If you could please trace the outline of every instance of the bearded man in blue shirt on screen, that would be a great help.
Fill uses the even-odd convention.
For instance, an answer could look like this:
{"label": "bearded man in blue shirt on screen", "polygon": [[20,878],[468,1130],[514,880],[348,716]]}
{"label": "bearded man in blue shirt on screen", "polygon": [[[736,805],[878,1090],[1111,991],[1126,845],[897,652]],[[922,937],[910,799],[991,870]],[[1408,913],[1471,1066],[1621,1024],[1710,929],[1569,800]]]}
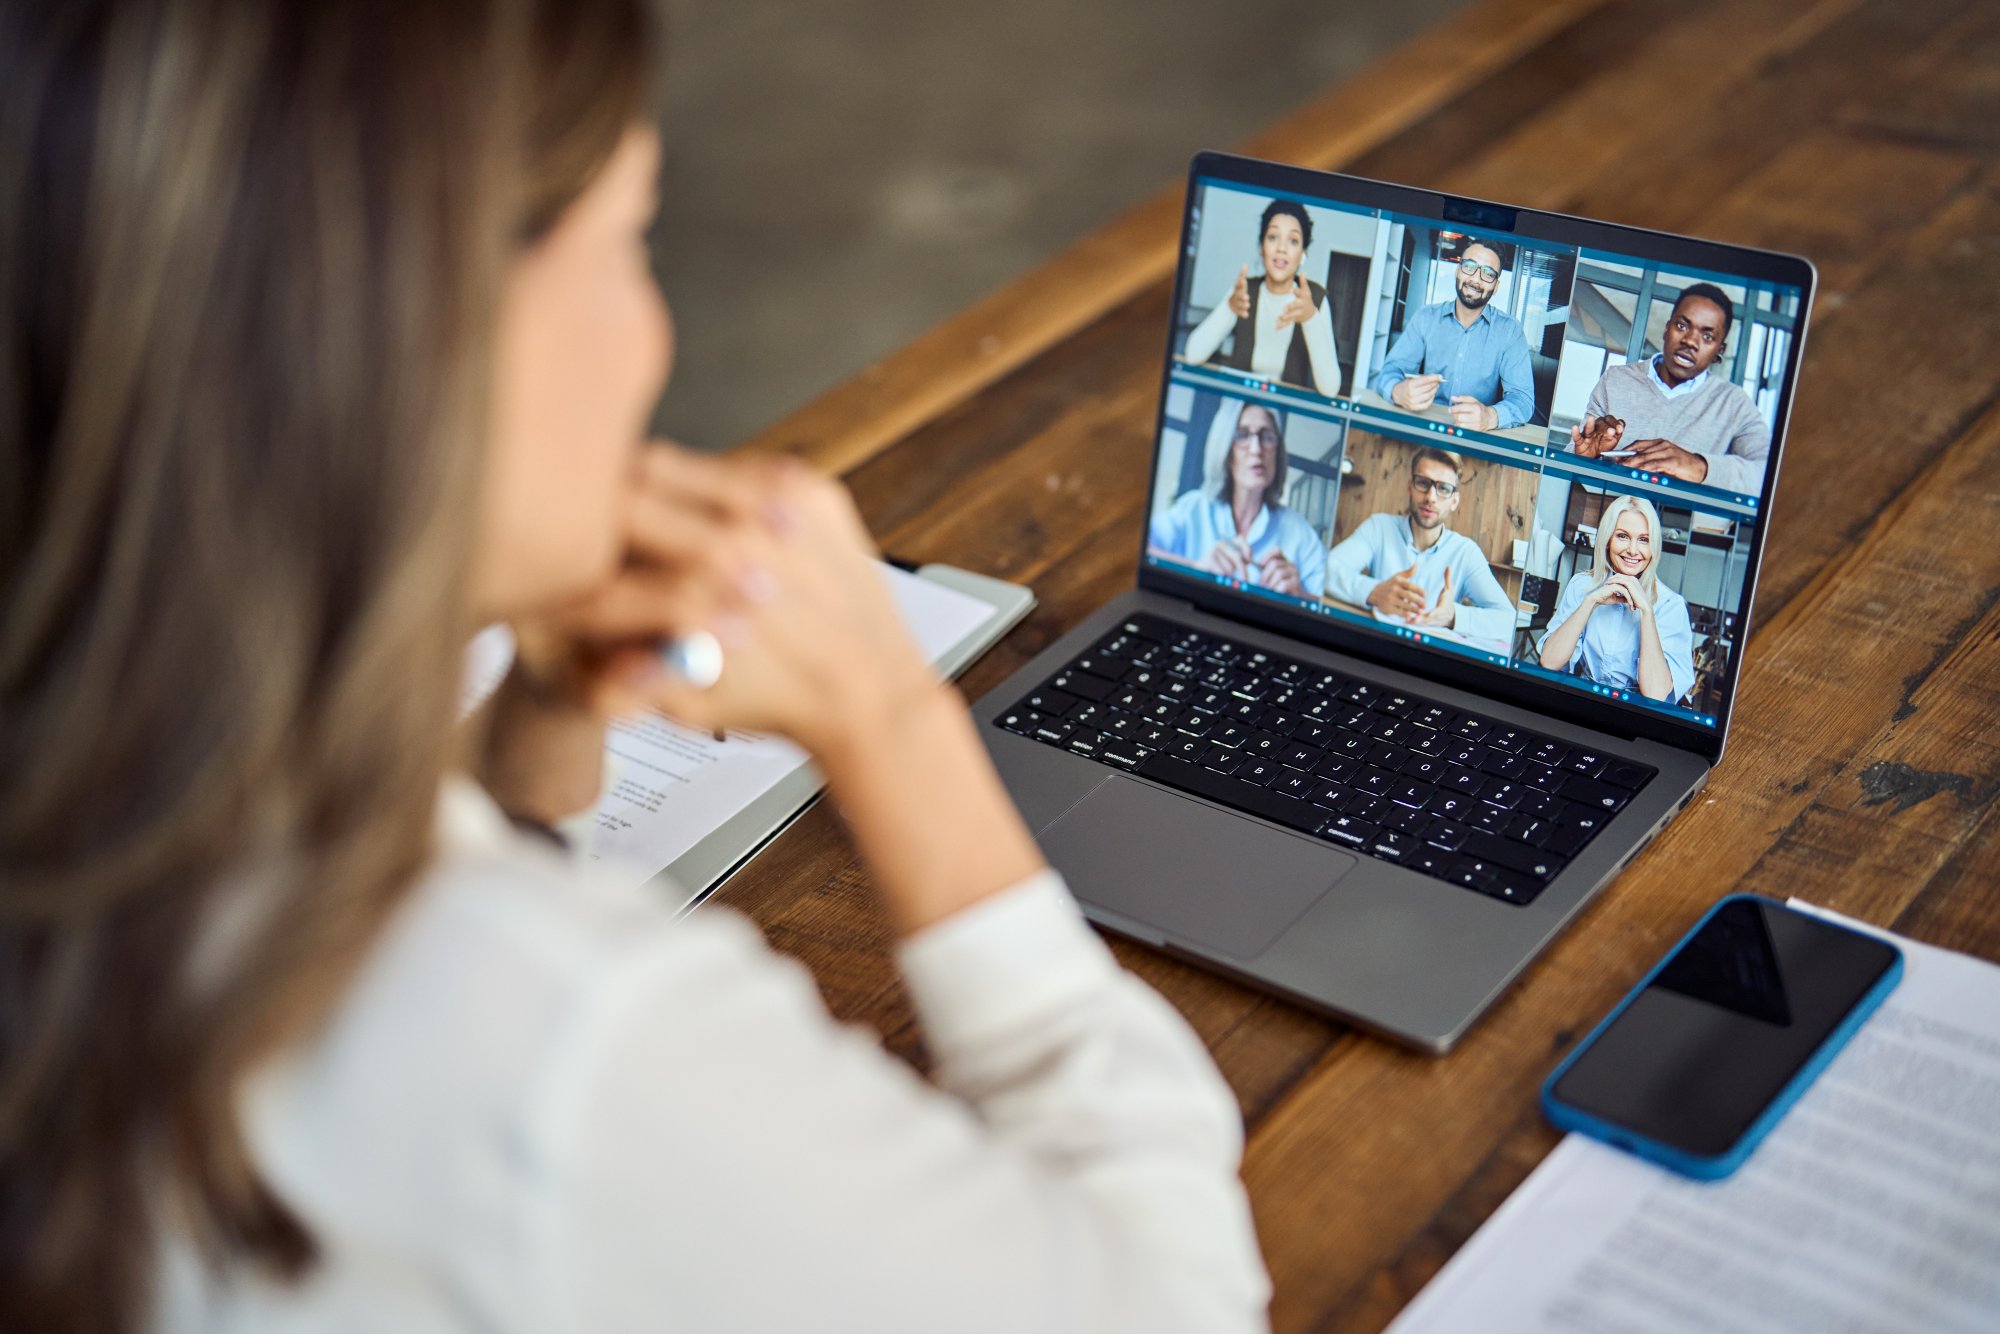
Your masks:
{"label": "bearded man in blue shirt on screen", "polygon": [[1522,323],[1489,305],[1505,267],[1496,246],[1470,239],[1462,246],[1457,264],[1455,298],[1411,311],[1372,386],[1397,407],[1420,414],[1442,399],[1452,422],[1463,428],[1493,431],[1530,422],[1535,412],[1532,361]]}
{"label": "bearded man in blue shirt on screen", "polygon": [[1327,554],[1325,594],[1342,602],[1372,608],[1380,617],[1401,620],[1416,629],[1453,629],[1463,638],[1511,641],[1516,611],[1475,541],[1446,527],[1461,502],[1462,461],[1459,454],[1427,447],[1418,451],[1412,460],[1407,507],[1403,513],[1378,513],[1368,518]]}

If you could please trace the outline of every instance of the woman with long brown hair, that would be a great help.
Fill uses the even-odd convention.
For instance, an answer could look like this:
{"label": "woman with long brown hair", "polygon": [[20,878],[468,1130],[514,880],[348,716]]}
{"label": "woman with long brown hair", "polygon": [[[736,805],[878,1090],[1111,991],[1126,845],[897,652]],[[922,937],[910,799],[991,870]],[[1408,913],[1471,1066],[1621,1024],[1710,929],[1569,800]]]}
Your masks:
{"label": "woman with long brown hair", "polygon": [[[289,5],[263,0],[65,2],[0,7],[0,1329],[1140,1329],[1257,1327],[1267,1293],[1236,1171],[1241,1123],[1199,1042],[1092,937],[1005,798],[962,706],[928,671],[897,622],[845,494],[795,468],[715,461],[638,441],[673,345],[643,246],[658,148],[643,124],[651,44],[639,0]],[[871,871],[937,1066],[930,1084],[829,1020],[807,980],[722,910],[675,922],[643,890],[594,878],[544,834],[593,800],[607,714],[650,704],[700,725],[774,729],[813,753]],[[463,644],[493,619],[515,626],[519,660],[477,729],[453,723]],[[707,690],[658,670],[655,645],[699,630],[723,645],[724,672]]]}

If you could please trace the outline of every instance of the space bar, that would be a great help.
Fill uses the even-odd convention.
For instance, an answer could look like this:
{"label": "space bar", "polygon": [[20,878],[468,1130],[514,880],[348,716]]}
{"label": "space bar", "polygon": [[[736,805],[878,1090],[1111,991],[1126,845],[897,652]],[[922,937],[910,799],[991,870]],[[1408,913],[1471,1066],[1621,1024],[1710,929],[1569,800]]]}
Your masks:
{"label": "space bar", "polygon": [[1140,763],[1133,772],[1177,789],[1211,799],[1229,807],[1267,818],[1303,832],[1315,833],[1329,813],[1307,803],[1273,793],[1252,784],[1242,782],[1191,763],[1156,753]]}

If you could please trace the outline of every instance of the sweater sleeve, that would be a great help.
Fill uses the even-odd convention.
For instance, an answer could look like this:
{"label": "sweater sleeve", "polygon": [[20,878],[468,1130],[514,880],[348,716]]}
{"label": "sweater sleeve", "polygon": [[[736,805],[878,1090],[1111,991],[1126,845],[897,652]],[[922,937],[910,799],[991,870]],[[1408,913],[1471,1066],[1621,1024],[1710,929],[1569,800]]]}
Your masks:
{"label": "sweater sleeve", "polygon": [[1193,365],[1208,362],[1221,347],[1230,332],[1236,326],[1237,318],[1225,299],[1219,302],[1190,334],[1184,349],[1185,359]]}
{"label": "sweater sleeve", "polygon": [[1770,445],[1770,429],[1746,395],[1740,395],[1740,406],[1732,435],[1723,453],[1707,456],[1708,471],[1704,480],[1707,485],[1748,495],[1758,495],[1763,485]]}
{"label": "sweater sleeve", "polygon": [[904,943],[898,957],[935,1061],[935,1083],[925,1083],[866,1035],[833,1023],[803,969],[774,957],[750,928],[722,914],[680,922],[673,937],[595,978],[532,1138],[551,1168],[542,1233],[554,1242],[546,1305],[555,1327],[601,1330],[714,1329],[1139,1331],[1264,1329],[1269,1291],[1236,1167],[1242,1146],[1239,1110],[1199,1042],[1166,1002],[1116,966],[1052,873],[1044,873],[933,926]]}
{"label": "sweater sleeve", "polygon": [[1585,420],[1601,417],[1610,412],[1608,388],[1609,370],[1596,383],[1589,394],[1585,409]]}

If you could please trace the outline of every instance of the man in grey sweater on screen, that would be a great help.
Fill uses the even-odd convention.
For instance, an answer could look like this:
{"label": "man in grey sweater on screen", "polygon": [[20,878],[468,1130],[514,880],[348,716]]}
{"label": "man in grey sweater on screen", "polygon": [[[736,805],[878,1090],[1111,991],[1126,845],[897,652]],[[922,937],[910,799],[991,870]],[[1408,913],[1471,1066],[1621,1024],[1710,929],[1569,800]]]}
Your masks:
{"label": "man in grey sweater on screen", "polygon": [[1711,369],[1725,352],[1735,313],[1730,297],[1709,283],[1696,283],[1683,290],[1669,317],[1658,357],[1608,368],[1590,394],[1583,422],[1572,430],[1571,449],[1586,457],[1604,457],[1633,468],[1755,496],[1761,490],[1770,444],[1770,428],[1745,391]]}

